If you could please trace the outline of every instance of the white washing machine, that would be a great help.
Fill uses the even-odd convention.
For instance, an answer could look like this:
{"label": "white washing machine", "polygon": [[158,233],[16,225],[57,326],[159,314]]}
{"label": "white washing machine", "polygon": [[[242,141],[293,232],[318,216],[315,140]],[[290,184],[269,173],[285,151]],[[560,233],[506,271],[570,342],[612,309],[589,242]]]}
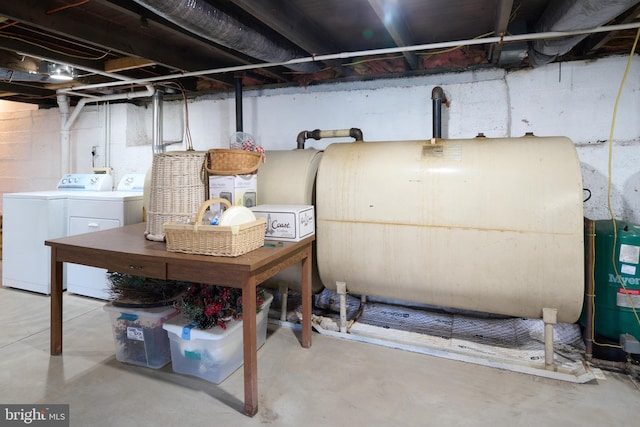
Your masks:
{"label": "white washing machine", "polygon": [[[143,193],[145,174],[130,174],[124,176],[120,181],[116,190],[109,192],[91,192],[85,191],[69,194],[67,198],[67,209],[68,217],[67,228],[69,236],[79,234],[109,229],[140,222],[143,220]],[[110,288],[105,269],[69,264],[66,271],[68,292],[105,300],[111,299]]]}
{"label": "white washing machine", "polygon": [[111,175],[79,174],[67,174],[58,182],[58,190],[29,192],[7,193],[3,194],[3,240],[2,285],[45,294],[51,294],[50,266],[50,248],[44,245],[45,240],[67,236],[67,220],[68,216],[67,199],[69,195],[81,191],[97,191],[106,192],[112,190],[113,181]]}

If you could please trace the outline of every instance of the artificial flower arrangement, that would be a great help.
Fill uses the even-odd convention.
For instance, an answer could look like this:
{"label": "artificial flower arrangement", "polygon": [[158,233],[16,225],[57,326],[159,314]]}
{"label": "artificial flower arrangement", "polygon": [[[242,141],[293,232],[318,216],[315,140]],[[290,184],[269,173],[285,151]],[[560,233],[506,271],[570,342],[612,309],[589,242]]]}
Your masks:
{"label": "artificial flower arrangement", "polygon": [[178,295],[182,294],[192,283],[188,282],[165,280],[149,278],[141,276],[137,276],[115,272],[108,272],[107,277],[111,286],[110,291],[114,305],[140,306],[138,307],[171,305]]}
{"label": "artificial flower arrangement", "polygon": [[[242,318],[243,310],[241,289],[228,287],[217,285],[193,284],[187,290],[184,294],[177,298],[174,307],[188,320],[197,324],[200,329],[207,329],[218,326],[226,330],[226,322],[233,320],[238,320]],[[257,287],[256,294],[256,305],[259,311],[265,299],[265,293],[263,289]]]}

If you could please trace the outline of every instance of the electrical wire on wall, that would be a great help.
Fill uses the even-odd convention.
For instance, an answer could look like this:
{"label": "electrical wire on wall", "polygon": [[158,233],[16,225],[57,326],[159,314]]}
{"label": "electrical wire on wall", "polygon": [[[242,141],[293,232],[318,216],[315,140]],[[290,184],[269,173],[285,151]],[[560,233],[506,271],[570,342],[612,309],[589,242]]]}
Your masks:
{"label": "electrical wire on wall", "polygon": [[[608,155],[608,169],[607,192],[607,206],[612,224],[613,228],[613,241],[611,257],[612,267],[617,281],[624,291],[626,297],[639,325],[640,325],[640,317],[627,288],[619,274],[616,264],[615,256],[617,244],[617,227],[614,213],[612,208],[611,201],[612,168],[613,148],[613,139],[615,124],[619,102],[623,89],[633,58],[634,54],[640,35],[640,29],[638,29],[619,88],[614,106],[609,138]],[[594,337],[595,333],[592,327],[592,340],[596,345],[609,347],[620,348],[622,346],[596,342]],[[592,313],[592,325],[595,320],[595,294],[587,296],[592,299],[593,312]],[[590,273],[592,280],[595,280],[595,262]],[[593,244],[595,241],[595,235],[589,237]],[[591,246],[595,248],[595,244]]]}
{"label": "electrical wire on wall", "polygon": [[184,139],[185,137],[187,147],[187,151],[194,151],[192,139],[190,132],[189,121],[188,101],[186,88],[179,82],[170,82],[163,84],[166,86],[176,86],[180,92],[181,92],[184,104],[185,120]]}

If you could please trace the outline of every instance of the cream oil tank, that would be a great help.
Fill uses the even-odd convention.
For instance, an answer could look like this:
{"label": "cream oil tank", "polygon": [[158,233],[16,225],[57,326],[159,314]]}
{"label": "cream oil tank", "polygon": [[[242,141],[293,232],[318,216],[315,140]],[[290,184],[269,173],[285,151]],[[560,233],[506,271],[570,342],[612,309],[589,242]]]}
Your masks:
{"label": "cream oil tank", "polygon": [[558,322],[575,322],[581,313],[584,284],[582,182],[579,160],[573,143],[567,138],[527,136],[520,138],[343,143],[330,145],[323,154],[316,180],[317,264],[322,283],[328,288],[336,289],[336,282],[344,282],[350,293],[520,317],[541,318],[543,309],[556,309]]}
{"label": "cream oil tank", "polygon": [[[310,205],[315,203],[315,190],[316,176],[323,152],[311,149],[297,149],[295,150],[269,151],[265,152],[267,161],[260,165],[258,173],[258,203],[263,204],[295,204]],[[263,286],[276,289],[283,285],[292,290],[300,292],[301,264],[295,264],[263,282]],[[314,294],[321,291],[323,286],[318,275],[315,263],[312,269],[312,286]]]}

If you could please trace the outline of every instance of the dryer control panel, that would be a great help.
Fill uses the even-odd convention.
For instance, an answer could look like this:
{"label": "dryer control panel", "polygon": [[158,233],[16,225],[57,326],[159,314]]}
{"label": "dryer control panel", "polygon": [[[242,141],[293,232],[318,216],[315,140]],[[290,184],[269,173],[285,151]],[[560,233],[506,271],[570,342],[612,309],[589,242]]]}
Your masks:
{"label": "dryer control panel", "polygon": [[125,174],[120,180],[116,189],[118,191],[143,192],[144,188],[145,180],[145,174],[138,174],[133,173],[129,174]]}

